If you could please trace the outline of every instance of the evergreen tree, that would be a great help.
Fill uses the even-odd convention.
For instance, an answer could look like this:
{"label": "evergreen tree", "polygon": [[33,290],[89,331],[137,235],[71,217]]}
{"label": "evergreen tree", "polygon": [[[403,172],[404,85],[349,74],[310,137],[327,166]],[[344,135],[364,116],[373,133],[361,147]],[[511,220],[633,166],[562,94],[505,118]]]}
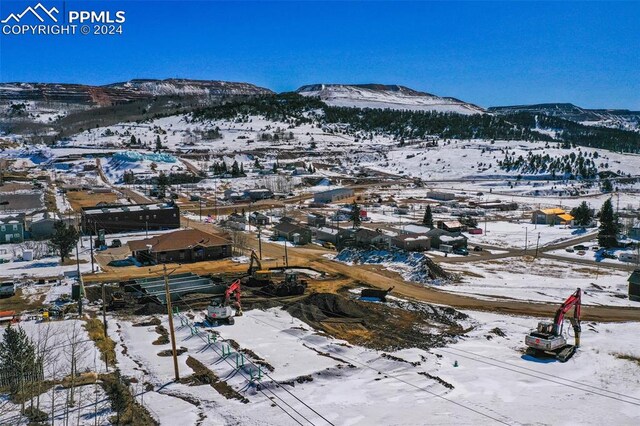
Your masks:
{"label": "evergreen tree", "polygon": [[239,166],[237,160],[232,164],[232,168],[231,173],[233,177],[236,177],[240,176],[240,171]]}
{"label": "evergreen tree", "polygon": [[159,197],[162,197],[161,198],[165,196],[166,189],[169,185],[169,179],[167,175],[163,172],[160,172],[157,179],[157,186],[159,193]]}
{"label": "evergreen tree", "polygon": [[135,177],[134,172],[130,170],[131,171],[125,171],[124,175],[123,176],[123,182],[126,184],[134,184],[135,182]]}
{"label": "evergreen tree", "polygon": [[582,201],[582,202],[579,206],[572,209],[570,213],[574,218],[575,224],[579,226],[587,226],[592,222],[593,214],[586,201]]}
{"label": "evergreen tree", "polygon": [[68,226],[62,221],[57,221],[54,225],[54,232],[50,240],[50,244],[59,254],[63,263],[66,257],[67,258],[78,241],[79,239],[79,232],[72,226]]}
{"label": "evergreen tree", "polygon": [[361,223],[361,219],[360,215],[361,213],[361,209],[359,205],[357,204],[355,200],[354,200],[352,204],[351,211],[351,219],[353,223],[353,227],[355,228],[359,227]]}
{"label": "evergreen tree", "polygon": [[239,173],[240,171],[239,175],[241,176],[245,176],[243,163],[240,163],[240,168]]}
{"label": "evergreen tree", "polygon": [[262,168],[258,159],[257,157],[254,162],[254,168],[259,169],[261,169]]}
{"label": "evergreen tree", "polygon": [[462,219],[461,218],[461,223],[470,228],[475,228],[478,226],[478,222],[477,221],[474,217],[470,216],[467,216]]}
{"label": "evergreen tree", "polygon": [[604,203],[600,211],[599,216],[600,224],[598,236],[598,241],[599,245],[605,248],[617,247],[617,237],[619,229],[619,226],[616,215],[614,213],[612,205],[611,198],[608,198]]}
{"label": "evergreen tree", "polygon": [[41,374],[34,344],[21,327],[10,326],[5,329],[2,342],[0,342],[0,372],[3,378],[7,378],[9,387],[12,393],[16,393],[24,389],[26,383],[35,381],[39,379]]}
{"label": "evergreen tree", "polygon": [[161,142],[159,134],[156,139],[155,146],[156,151],[159,152],[163,149],[162,143]]}
{"label": "evergreen tree", "polygon": [[434,225],[433,224],[433,218],[431,209],[430,205],[427,205],[423,219],[423,225],[424,225],[432,229],[433,229]]}
{"label": "evergreen tree", "polygon": [[613,187],[610,180],[607,179],[602,182],[601,187],[602,192],[607,193],[609,193],[613,191]]}
{"label": "evergreen tree", "polygon": [[137,143],[136,139],[134,135],[132,135],[130,140],[130,144],[135,145]]}

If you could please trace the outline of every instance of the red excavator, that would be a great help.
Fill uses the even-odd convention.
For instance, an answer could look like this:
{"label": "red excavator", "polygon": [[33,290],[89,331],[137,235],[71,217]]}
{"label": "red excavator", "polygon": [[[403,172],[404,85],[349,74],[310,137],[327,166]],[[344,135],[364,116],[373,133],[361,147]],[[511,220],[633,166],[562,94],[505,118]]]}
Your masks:
{"label": "red excavator", "polygon": [[[211,323],[215,323],[219,321],[223,321],[230,325],[234,324],[234,316],[242,316],[241,299],[241,295],[240,280],[236,280],[226,289],[224,296],[224,300],[220,297],[212,299],[205,315],[207,321]],[[231,298],[233,295],[235,299],[235,302],[231,303]]]}
{"label": "red excavator", "polygon": [[[552,356],[561,362],[565,362],[573,356],[580,344],[580,336],[581,330],[580,319],[581,297],[581,290],[579,287],[560,307],[556,312],[553,323],[546,321],[539,322],[537,329],[530,332],[525,339],[525,343],[527,346],[527,354],[537,357]],[[575,336],[575,345],[568,344],[563,334],[563,324],[564,316],[573,308],[573,317],[569,317]]]}

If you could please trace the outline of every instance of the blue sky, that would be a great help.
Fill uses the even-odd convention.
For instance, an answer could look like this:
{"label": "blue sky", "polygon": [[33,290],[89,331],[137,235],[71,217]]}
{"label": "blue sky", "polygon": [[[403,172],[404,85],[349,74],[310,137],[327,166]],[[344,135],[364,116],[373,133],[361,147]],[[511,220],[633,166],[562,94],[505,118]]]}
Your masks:
{"label": "blue sky", "polygon": [[[66,1],[66,9],[125,10],[127,19],[121,36],[0,36],[0,81],[77,82],[91,84],[103,84],[135,78],[165,78],[174,77],[246,81],[278,91],[293,90],[304,84],[323,82],[400,84],[444,96],[452,96],[484,106],[547,102],[570,102],[587,107],[640,109],[640,2],[596,2],[310,2],[112,1]],[[1,19],[38,1],[0,0]],[[45,6],[60,6],[63,2],[42,0]]]}

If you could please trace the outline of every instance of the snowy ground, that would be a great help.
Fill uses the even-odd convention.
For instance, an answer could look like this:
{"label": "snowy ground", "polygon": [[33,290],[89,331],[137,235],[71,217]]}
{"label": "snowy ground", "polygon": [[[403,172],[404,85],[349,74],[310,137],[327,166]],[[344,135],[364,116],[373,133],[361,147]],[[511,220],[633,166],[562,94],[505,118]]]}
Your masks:
{"label": "snowy ground", "polygon": [[[304,324],[277,308],[264,311],[252,310],[237,318],[235,325],[214,328],[221,334],[221,341],[207,346],[204,330],[192,337],[189,327],[179,325],[177,332],[178,345],[189,349],[180,358],[181,375],[189,375],[189,369],[184,362],[188,354],[198,359],[250,400],[248,404],[227,400],[208,386],[190,386],[169,384],[173,375],[171,359],[155,355],[162,347],[149,345],[158,336],[152,327],[138,328],[122,322],[119,331],[112,327],[110,334],[119,341],[118,354],[125,345],[128,351],[119,363],[124,374],[141,377],[154,384],[155,390],[144,394],[144,403],[162,424],[191,423],[199,416],[207,416],[202,424],[234,423],[249,424],[295,424],[285,411],[301,421],[305,417],[315,424],[367,425],[372,424],[423,424],[428,417],[428,424],[493,424],[496,420],[511,424],[556,424],[569,410],[572,414],[570,424],[634,424],[640,420],[640,369],[630,361],[616,358],[616,354],[640,356],[640,344],[630,337],[636,332],[633,324],[589,324],[584,327],[583,346],[575,357],[564,365],[557,362],[541,363],[522,355],[524,335],[537,323],[535,319],[471,313],[478,326],[458,343],[429,351],[410,349],[392,353],[401,360],[384,358],[380,352],[352,346],[316,333]],[[267,376],[262,379],[264,394],[249,386],[246,370],[235,370],[235,353],[222,359],[220,347],[229,345],[229,339],[250,350],[272,366],[271,379],[285,381],[308,375],[312,380],[274,388]],[[202,401],[200,407],[194,407],[184,400],[187,395]],[[501,337],[489,332],[498,326],[507,336]],[[426,373],[440,378],[442,383],[418,373]],[[453,389],[445,388],[444,383],[453,385]],[[611,337],[614,333],[617,337],[613,345]]]}
{"label": "snowy ground", "polygon": [[582,237],[591,233],[595,233],[597,230],[588,230],[584,233],[578,230],[565,226],[559,225],[555,226],[543,225],[537,225],[527,222],[486,222],[486,235],[484,232],[485,224],[480,222],[479,227],[483,229],[483,234],[479,235],[465,234],[469,239],[467,243],[471,246],[478,243],[508,248],[523,248],[534,249],[538,243],[540,248],[553,244],[562,242],[570,239]]}
{"label": "snowy ground", "polygon": [[448,291],[472,294],[476,296],[492,298],[510,298],[520,300],[555,302],[563,300],[579,287],[585,291],[581,302],[586,305],[603,305],[640,307],[640,302],[630,301],[627,296],[629,272],[604,269],[600,269],[595,266],[583,266],[547,259],[527,259],[514,257],[480,262],[441,264],[446,270],[460,275],[462,283],[447,284],[444,288]]}

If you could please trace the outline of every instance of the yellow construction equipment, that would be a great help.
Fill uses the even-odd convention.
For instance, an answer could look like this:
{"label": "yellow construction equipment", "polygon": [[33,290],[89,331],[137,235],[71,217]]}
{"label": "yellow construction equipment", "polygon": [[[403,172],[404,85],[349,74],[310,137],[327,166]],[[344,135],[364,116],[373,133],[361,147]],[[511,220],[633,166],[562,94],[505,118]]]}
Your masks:
{"label": "yellow construction equipment", "polygon": [[244,278],[242,283],[243,285],[252,286],[262,286],[267,285],[272,282],[273,273],[268,269],[263,269],[262,263],[253,249],[251,252],[250,264],[248,270],[248,277]]}

